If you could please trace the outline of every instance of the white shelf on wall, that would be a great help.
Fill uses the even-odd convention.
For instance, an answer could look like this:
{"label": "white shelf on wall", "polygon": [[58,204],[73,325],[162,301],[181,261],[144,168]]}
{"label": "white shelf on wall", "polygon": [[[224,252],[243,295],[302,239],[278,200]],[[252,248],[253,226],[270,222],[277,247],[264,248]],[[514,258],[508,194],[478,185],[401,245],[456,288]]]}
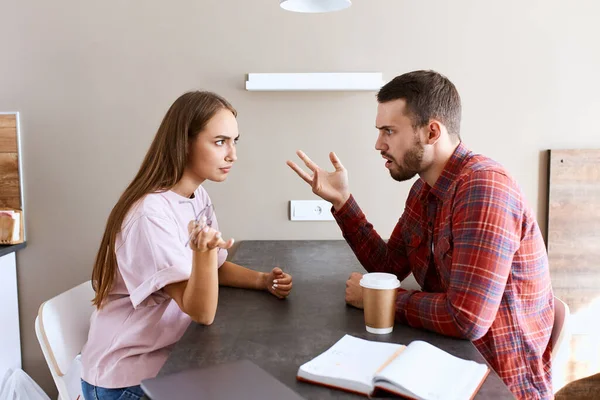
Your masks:
{"label": "white shelf on wall", "polygon": [[251,91],[377,91],[384,85],[382,73],[363,73],[250,73],[246,82],[246,90]]}

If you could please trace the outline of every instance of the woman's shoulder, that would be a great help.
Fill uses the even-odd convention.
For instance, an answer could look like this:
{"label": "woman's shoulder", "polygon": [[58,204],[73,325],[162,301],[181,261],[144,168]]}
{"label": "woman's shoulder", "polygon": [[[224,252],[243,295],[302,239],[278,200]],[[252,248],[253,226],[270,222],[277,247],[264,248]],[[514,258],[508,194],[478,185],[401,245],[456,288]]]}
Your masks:
{"label": "woman's shoulder", "polygon": [[171,208],[169,205],[169,200],[161,193],[157,192],[144,195],[141,199],[134,204],[125,217],[122,224],[121,235],[121,239],[128,236],[131,230],[143,230],[147,228],[148,224],[152,225],[158,223],[162,225],[161,221],[172,221],[173,219]]}
{"label": "woman's shoulder", "polygon": [[[165,218],[169,219],[175,217],[173,209],[178,207],[176,203],[187,202],[191,201],[171,191],[164,191],[162,192],[156,192],[147,194],[138,201],[130,210],[125,220],[131,222],[141,217],[158,218]],[[203,207],[211,204],[210,198],[206,190],[200,185],[194,192],[195,199],[199,206]]]}
{"label": "woman's shoulder", "polygon": [[149,219],[172,219],[172,210],[168,199],[162,192],[157,192],[144,195],[136,204],[134,204],[127,214],[123,222],[123,228],[125,228],[141,218]]}
{"label": "woman's shoulder", "polygon": [[136,214],[140,216],[147,216],[166,217],[170,208],[170,203],[168,197],[166,196],[166,192],[156,192],[154,193],[150,193],[141,198],[137,203],[132,209],[130,214]]}

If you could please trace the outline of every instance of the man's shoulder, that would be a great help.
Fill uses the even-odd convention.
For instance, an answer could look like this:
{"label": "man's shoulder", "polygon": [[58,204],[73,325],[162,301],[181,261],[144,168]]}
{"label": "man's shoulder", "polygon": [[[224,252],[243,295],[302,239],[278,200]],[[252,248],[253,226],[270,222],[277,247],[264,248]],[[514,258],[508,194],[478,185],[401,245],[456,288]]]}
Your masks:
{"label": "man's shoulder", "polygon": [[511,185],[516,187],[518,186],[508,170],[500,163],[486,156],[479,154],[473,154],[466,162],[456,177],[457,184],[471,183],[475,180],[479,180],[487,178],[494,179],[502,179]]}
{"label": "man's shoulder", "polygon": [[503,165],[496,161],[488,157],[481,154],[473,154],[468,160],[462,169],[460,174],[468,174],[473,172],[484,171],[499,172],[504,174],[508,174],[507,170]]}
{"label": "man's shoulder", "polygon": [[454,197],[454,201],[462,200],[467,201],[471,204],[479,203],[480,204],[495,202],[514,209],[521,209],[528,207],[523,193],[521,188],[517,182],[503,165],[496,161],[488,157],[478,154],[472,156],[465,164],[456,178],[455,184]]}

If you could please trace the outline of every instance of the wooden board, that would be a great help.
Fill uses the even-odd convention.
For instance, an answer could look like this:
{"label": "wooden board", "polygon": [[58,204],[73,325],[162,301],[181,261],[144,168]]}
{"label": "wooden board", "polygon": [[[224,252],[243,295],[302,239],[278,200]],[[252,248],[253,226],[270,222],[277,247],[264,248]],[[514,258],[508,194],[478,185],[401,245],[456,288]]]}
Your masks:
{"label": "wooden board", "polygon": [[16,114],[0,114],[0,208],[22,209],[21,198],[21,192],[19,176],[17,118]]}
{"label": "wooden board", "polygon": [[548,254],[553,287],[556,295],[567,303],[571,309],[571,313],[576,313],[591,304],[593,300],[600,297],[600,150],[550,150],[549,163]]}
{"label": "wooden board", "polygon": [[555,295],[567,303],[571,311],[570,330],[573,334],[570,341],[570,353],[567,365],[561,366],[568,382],[600,372],[600,334],[597,321],[600,314],[600,150],[550,150],[549,156],[548,213],[548,254],[552,283]]}
{"label": "wooden board", "polygon": [[17,137],[16,118],[16,114],[6,114],[4,115],[0,114],[0,153],[18,153],[17,144]]}

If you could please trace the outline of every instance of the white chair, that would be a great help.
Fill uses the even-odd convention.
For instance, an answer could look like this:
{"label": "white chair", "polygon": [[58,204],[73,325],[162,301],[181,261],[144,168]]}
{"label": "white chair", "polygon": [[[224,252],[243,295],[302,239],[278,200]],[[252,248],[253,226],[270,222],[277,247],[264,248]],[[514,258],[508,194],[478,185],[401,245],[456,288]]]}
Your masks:
{"label": "white chair", "polygon": [[81,375],[81,367],[78,356],[87,340],[90,323],[90,318],[94,308],[91,302],[95,294],[89,280],[41,304],[35,323],[36,335],[58,391],[60,400],[83,400],[80,381]]}
{"label": "white chair", "polygon": [[566,384],[566,367],[568,363],[570,354],[570,342],[571,338],[570,323],[570,310],[567,304],[558,298],[554,296],[554,306],[555,310],[554,323],[550,339],[552,347],[551,362],[552,360],[552,377],[553,393],[555,393]]}

